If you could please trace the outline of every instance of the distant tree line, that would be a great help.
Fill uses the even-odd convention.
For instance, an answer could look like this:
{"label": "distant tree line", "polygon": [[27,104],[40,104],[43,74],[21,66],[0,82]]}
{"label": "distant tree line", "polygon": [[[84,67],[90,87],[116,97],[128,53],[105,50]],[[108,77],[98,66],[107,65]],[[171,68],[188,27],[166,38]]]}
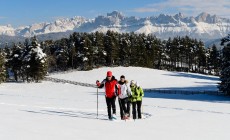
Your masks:
{"label": "distant tree line", "polygon": [[7,77],[5,78],[0,78],[3,82],[8,77],[13,75],[15,80],[39,81],[43,79],[47,72],[60,71],[65,71],[69,69],[86,70],[90,70],[94,68],[106,66],[132,66],[145,67],[164,70],[173,71],[191,72],[198,73],[215,75],[219,75],[220,73],[223,56],[222,50],[218,50],[215,45],[209,48],[205,48],[204,44],[201,40],[193,39],[187,36],[181,37],[170,38],[167,40],[162,40],[153,35],[129,33],[119,33],[111,31],[107,31],[105,34],[100,32],[90,33],[72,33],[69,38],[64,38],[55,41],[49,40],[38,43],[36,36],[30,39],[26,39],[24,43],[16,44],[12,46],[8,46],[1,50],[0,63],[0,71],[1,77]]}

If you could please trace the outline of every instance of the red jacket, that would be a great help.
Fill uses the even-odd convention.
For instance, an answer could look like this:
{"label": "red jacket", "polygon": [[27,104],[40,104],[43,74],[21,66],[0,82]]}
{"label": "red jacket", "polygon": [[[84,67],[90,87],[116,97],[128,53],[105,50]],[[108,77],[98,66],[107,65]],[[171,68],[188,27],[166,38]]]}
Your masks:
{"label": "red jacket", "polygon": [[111,98],[112,98],[117,95],[119,94],[119,90],[118,83],[114,76],[113,76],[111,81],[110,81],[106,79],[103,80],[99,86],[99,88],[101,88],[105,87],[105,91],[106,97]]}

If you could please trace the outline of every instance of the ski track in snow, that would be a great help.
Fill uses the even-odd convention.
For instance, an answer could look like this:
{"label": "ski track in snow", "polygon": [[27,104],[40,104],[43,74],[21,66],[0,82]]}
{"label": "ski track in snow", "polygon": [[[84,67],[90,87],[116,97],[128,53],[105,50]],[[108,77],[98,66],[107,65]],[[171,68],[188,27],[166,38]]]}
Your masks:
{"label": "ski track in snow", "polygon": [[189,111],[193,112],[208,113],[216,114],[225,115],[230,115],[230,112],[222,112],[211,110],[202,110],[196,109],[182,108],[176,108],[164,106],[157,106],[143,105],[146,106],[155,108],[164,109],[172,110],[181,111]]}

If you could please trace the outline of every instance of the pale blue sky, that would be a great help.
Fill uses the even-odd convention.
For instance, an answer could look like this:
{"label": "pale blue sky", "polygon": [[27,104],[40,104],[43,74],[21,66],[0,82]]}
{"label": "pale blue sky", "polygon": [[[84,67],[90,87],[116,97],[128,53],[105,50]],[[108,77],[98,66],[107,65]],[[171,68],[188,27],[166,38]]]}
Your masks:
{"label": "pale blue sky", "polygon": [[144,17],[153,15],[157,15],[161,13],[168,14],[173,14],[181,12],[187,15],[191,15],[195,16],[202,12],[206,12],[219,15],[219,16],[228,17],[230,12],[230,0],[0,0],[0,25],[5,25],[10,24],[16,27],[23,25],[29,25],[33,23],[43,22],[47,21],[48,22],[53,21],[58,18],[64,17],[68,17],[81,16],[88,18],[93,18],[99,15],[104,15],[115,10],[122,12],[125,16],[133,16]]}

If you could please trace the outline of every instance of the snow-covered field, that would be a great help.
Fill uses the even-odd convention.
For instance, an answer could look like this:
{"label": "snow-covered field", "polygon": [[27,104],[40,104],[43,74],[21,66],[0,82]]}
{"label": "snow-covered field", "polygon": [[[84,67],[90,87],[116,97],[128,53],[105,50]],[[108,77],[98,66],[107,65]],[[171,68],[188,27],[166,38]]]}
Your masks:
{"label": "snow-covered field", "polygon": [[[226,140],[230,138],[230,99],[226,97],[220,97],[208,95],[172,95],[152,93],[146,93],[143,102],[143,110],[144,114],[147,118],[142,120],[130,121],[118,121],[112,122],[107,120],[107,115],[104,97],[103,90],[99,90],[99,116],[97,120],[96,115],[96,89],[61,83],[43,82],[41,83],[6,83],[0,85],[0,140],[77,140],[89,140],[93,139],[108,140],[126,139],[137,140],[143,139],[148,140],[152,139],[163,140]],[[102,68],[87,72],[75,72],[64,74],[59,74],[49,75],[52,77],[61,78],[80,82],[95,83],[96,78],[102,80],[105,76],[107,70],[112,70],[115,76],[119,77],[123,73],[129,80],[133,79],[139,82],[145,88],[172,88],[203,89],[216,90],[217,77],[213,77],[195,74],[191,74],[153,70],[142,68],[125,68],[119,67],[117,68]],[[119,116],[118,102],[117,104],[117,115]]]}
{"label": "snow-covered field", "polygon": [[96,69],[91,71],[79,72],[73,72],[65,74],[52,74],[49,76],[56,78],[60,78],[62,79],[75,81],[94,84],[96,81],[96,79],[102,81],[106,76],[106,71],[111,70],[116,78],[119,79],[121,75],[125,75],[127,80],[129,81],[133,80],[138,81],[140,85],[144,88],[149,89],[147,88],[169,89],[174,89],[195,90],[218,90],[217,85],[219,78],[214,76],[208,76],[199,74],[185,73],[171,72],[146,68],[136,67],[117,67],[113,68],[104,68]]}

